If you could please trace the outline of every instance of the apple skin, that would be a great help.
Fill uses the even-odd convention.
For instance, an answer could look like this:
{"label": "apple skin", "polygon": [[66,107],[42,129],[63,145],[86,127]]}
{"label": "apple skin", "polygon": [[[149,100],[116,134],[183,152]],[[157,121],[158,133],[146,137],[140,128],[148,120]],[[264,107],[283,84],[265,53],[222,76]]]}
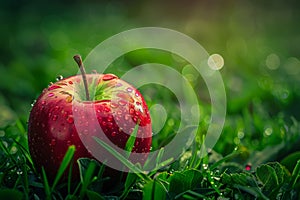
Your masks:
{"label": "apple skin", "polygon": [[[102,130],[107,138],[114,144],[122,149],[124,149],[130,134],[138,123],[138,130],[137,135],[132,152],[141,153],[145,153],[146,157],[138,162],[143,163],[145,159],[150,150],[152,139],[152,134],[151,121],[148,108],[140,92],[131,85],[112,74],[86,74],[88,85],[91,90],[90,93],[95,95],[88,102],[84,97],[83,81],[80,75],[70,77],[59,81],[46,88],[38,98],[30,113],[28,125],[28,143],[31,156],[36,168],[40,172],[43,166],[48,178],[53,181],[63,158],[67,150],[70,145],[75,145],[76,149],[74,156],[75,161],[79,158],[85,157],[94,159],[88,146],[83,144],[81,139],[82,135],[92,139],[93,136],[101,137],[98,132]],[[73,172],[73,176],[79,178],[78,174],[78,165],[74,161]],[[116,171],[107,167],[105,176],[114,176]],[[90,117],[91,116],[96,116],[96,120]]]}

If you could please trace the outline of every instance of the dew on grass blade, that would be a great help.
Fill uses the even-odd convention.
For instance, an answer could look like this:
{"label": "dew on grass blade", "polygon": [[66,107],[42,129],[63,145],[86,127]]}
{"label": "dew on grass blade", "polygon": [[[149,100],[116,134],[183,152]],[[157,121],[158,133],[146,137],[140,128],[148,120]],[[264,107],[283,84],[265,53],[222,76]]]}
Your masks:
{"label": "dew on grass blade", "polygon": [[35,99],[31,104],[31,108],[32,107],[35,105],[36,101]]}

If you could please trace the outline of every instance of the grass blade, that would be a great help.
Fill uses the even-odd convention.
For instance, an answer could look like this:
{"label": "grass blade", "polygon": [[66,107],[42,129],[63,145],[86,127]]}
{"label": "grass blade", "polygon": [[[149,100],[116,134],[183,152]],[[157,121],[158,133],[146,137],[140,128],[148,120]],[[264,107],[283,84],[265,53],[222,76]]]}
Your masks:
{"label": "grass blade", "polygon": [[128,152],[127,157],[129,157],[131,153],[133,148],[134,148],[134,143],[135,143],[138,130],[139,126],[139,123],[137,123],[134,129],[130,135],[130,136],[127,141],[125,147],[125,151],[127,151]]}
{"label": "grass blade", "polygon": [[51,200],[51,191],[47,177],[46,173],[44,169],[44,167],[42,167],[42,175],[44,184],[44,188],[46,197],[46,200]]}
{"label": "grass blade", "polygon": [[298,160],[296,165],[292,173],[292,177],[291,182],[292,184],[292,188],[294,188],[297,182],[298,178],[300,178],[300,160]]}
{"label": "grass blade", "polygon": [[75,152],[75,147],[74,145],[70,145],[65,155],[59,168],[56,176],[53,183],[51,191],[53,191],[63,174],[70,163],[72,159]]}
{"label": "grass blade", "polygon": [[123,156],[113,148],[104,142],[100,139],[94,136],[94,140],[103,147],[120,161],[134,173],[136,173],[141,179],[146,180],[151,180],[144,172],[132,163],[126,158]]}
{"label": "grass blade", "polygon": [[84,199],[85,193],[86,195],[87,190],[92,178],[94,172],[96,167],[96,162],[93,160],[91,160],[91,163],[90,161],[87,169],[85,172],[83,180],[82,185],[80,192],[80,199]]}
{"label": "grass blade", "polygon": [[210,170],[214,170],[216,168],[220,165],[228,160],[229,160],[239,155],[240,154],[242,153],[240,152],[234,152],[236,151],[233,152],[221,159],[216,162],[212,165],[210,166]]}

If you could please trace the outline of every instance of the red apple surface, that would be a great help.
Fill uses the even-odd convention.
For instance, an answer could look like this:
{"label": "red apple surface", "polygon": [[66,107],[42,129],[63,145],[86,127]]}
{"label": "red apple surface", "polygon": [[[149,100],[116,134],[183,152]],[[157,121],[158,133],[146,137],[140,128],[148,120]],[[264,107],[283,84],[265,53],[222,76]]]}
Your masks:
{"label": "red apple surface", "polygon": [[[96,145],[92,142],[94,136],[101,138],[100,131],[115,145],[121,149],[124,149],[127,141],[136,126],[138,126],[137,135],[132,152],[141,153],[148,153],[150,150],[152,138],[151,120],[147,106],[140,92],[131,85],[112,74],[84,74],[84,76],[79,75],[73,76],[60,80],[46,88],[38,98],[31,111],[28,124],[28,141],[30,153],[35,166],[39,171],[43,166],[50,180],[54,178],[65,154],[70,145],[75,145],[76,149],[74,156],[75,161],[79,158],[83,157],[94,158],[93,154],[92,147],[82,142],[82,137],[89,138],[91,144]],[[74,170],[78,172],[77,164],[74,164]],[[145,159],[138,162],[144,162],[146,158]],[[107,154],[102,155],[107,156]]]}

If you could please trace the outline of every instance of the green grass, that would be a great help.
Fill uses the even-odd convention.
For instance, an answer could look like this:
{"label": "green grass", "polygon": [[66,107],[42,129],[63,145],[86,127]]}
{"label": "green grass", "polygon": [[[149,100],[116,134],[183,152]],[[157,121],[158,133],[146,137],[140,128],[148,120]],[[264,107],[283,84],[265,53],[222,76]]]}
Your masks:
{"label": "green grass", "polygon": [[[0,20],[4,26],[0,33],[0,199],[178,199],[300,199],[300,128],[299,29],[299,3],[291,1],[287,2],[274,1],[270,2],[244,0],[235,2],[230,1],[205,3],[199,1],[188,6],[178,2],[134,1],[126,4],[121,1],[97,4],[93,1],[70,3],[66,1],[42,3],[32,0],[25,4],[13,1],[1,2],[0,11]],[[223,56],[225,63],[224,68],[220,70],[226,90],[227,100],[227,109],[225,125],[217,143],[204,158],[199,156],[204,148],[202,143],[209,125],[211,109],[209,95],[204,81],[186,61],[166,52],[149,49],[133,51],[116,60],[107,71],[121,76],[132,67],[146,63],[161,63],[172,67],[187,78],[197,93],[201,118],[195,139],[191,146],[183,152],[180,158],[164,158],[165,150],[164,146],[170,142],[178,132],[180,119],[179,103],[174,94],[162,86],[145,85],[140,89],[149,107],[158,104],[162,104],[167,114],[154,113],[153,127],[160,132],[153,136],[152,151],[160,149],[157,157],[149,159],[145,164],[154,163],[156,168],[149,172],[143,171],[140,166],[132,163],[102,141],[95,138],[98,143],[135,173],[118,174],[120,181],[110,188],[106,187],[111,177],[104,173],[107,169],[105,164],[87,158],[73,159],[75,148],[71,147],[67,152],[53,183],[49,182],[45,172],[37,173],[28,150],[27,135],[27,124],[31,103],[50,82],[54,82],[57,76],[72,76],[78,71],[72,57],[79,52],[84,58],[98,43],[111,36],[124,30],[143,26],[162,26],[180,31],[197,40],[210,54],[217,53]],[[71,163],[79,166],[80,177],[74,182]],[[135,132],[126,145],[126,150],[131,151]],[[67,170],[67,178],[62,181],[61,177]],[[161,115],[166,120],[162,128]],[[91,71],[93,66],[87,66],[87,71]]]}
{"label": "green grass", "polygon": [[[19,120],[1,129],[3,134],[0,145],[1,149],[0,198],[13,197],[17,199],[109,199],[213,199],[221,198],[250,199],[298,199],[300,188],[300,161],[299,152],[290,153],[299,140],[299,123],[293,118],[285,122],[283,116],[270,118],[264,119],[264,123],[272,124],[280,129],[275,137],[264,142],[265,135],[261,136],[261,146],[250,144],[252,138],[242,138],[239,144],[228,154],[222,155],[213,150],[206,156],[202,158],[197,156],[201,148],[201,140],[195,140],[195,144],[184,152],[181,158],[169,164],[172,159],[165,163],[161,160],[165,148],[161,149],[155,161],[157,166],[165,166],[149,172],[144,172],[110,147],[99,139],[95,138],[98,143],[109,151],[134,173],[129,173],[125,179],[109,190],[103,190],[103,186],[108,179],[102,175],[105,165],[89,159],[81,159],[77,162],[80,170],[81,181],[77,182],[71,181],[71,172],[67,181],[60,183],[61,175],[70,167],[75,150],[75,146],[70,146],[52,185],[48,181],[46,173],[38,174],[34,168],[26,147],[26,125]],[[243,122],[238,118],[230,116],[241,130],[247,124],[253,124],[252,129],[260,129],[260,123],[252,121]],[[243,111],[243,121],[256,116],[260,121],[263,115],[257,112],[249,113]],[[227,128],[228,122],[223,130],[227,137],[231,137]],[[278,142],[276,137],[282,137],[282,133],[288,137]],[[216,149],[224,148],[222,144],[217,144]],[[227,139],[220,142],[226,143]],[[274,155],[274,150],[279,153]],[[235,131],[234,126],[230,130]],[[128,143],[133,143],[131,139]]]}

